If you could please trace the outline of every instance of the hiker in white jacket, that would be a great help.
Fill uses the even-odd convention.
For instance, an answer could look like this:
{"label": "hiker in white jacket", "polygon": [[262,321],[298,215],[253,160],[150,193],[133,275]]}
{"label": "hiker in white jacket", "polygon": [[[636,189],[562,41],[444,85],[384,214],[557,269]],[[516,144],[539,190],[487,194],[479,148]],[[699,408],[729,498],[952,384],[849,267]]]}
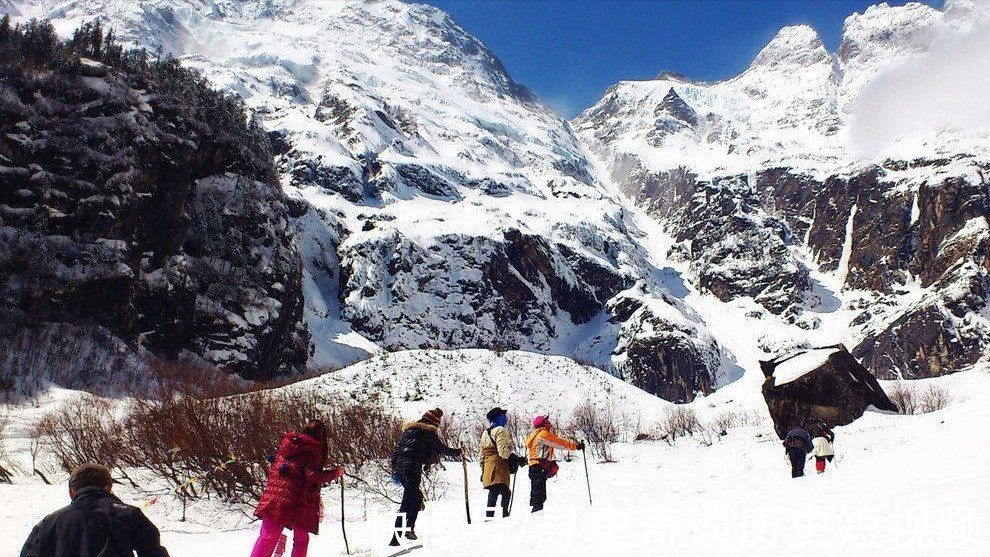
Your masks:
{"label": "hiker in white jacket", "polygon": [[815,419],[809,426],[809,430],[813,437],[812,441],[813,449],[811,454],[816,458],[816,471],[820,474],[824,473],[826,466],[826,462],[831,462],[835,454],[833,445],[834,439],[834,434],[829,427],[827,423],[820,419]]}

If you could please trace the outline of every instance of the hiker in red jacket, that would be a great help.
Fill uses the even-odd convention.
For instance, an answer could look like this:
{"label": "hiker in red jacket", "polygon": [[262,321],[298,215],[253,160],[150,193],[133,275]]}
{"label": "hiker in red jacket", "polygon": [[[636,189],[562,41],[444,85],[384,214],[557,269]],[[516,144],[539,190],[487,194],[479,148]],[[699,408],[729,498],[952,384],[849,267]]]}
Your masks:
{"label": "hiker in red jacket", "polygon": [[326,426],[320,420],[311,420],[300,433],[288,432],[284,436],[269,472],[267,483],[254,515],[262,519],[261,531],[250,557],[271,557],[280,539],[284,528],[293,530],[293,543],[291,557],[306,557],[309,533],[317,534],[320,520],[320,490],[322,485],[340,478],[343,474],[343,466],[325,470],[329,451]]}

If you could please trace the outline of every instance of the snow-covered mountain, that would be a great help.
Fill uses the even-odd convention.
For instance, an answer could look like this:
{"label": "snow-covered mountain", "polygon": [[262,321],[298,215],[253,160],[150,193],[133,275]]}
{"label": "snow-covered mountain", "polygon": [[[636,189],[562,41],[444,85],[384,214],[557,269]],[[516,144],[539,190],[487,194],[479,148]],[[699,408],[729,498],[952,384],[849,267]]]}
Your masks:
{"label": "snow-covered mountain", "polygon": [[[950,66],[980,47],[985,60],[990,11],[985,3],[950,0],[942,11],[915,2],[898,8],[882,4],[847,18],[838,54],[829,53],[814,30],[806,26],[784,27],[742,74],[719,83],[701,83],[663,72],[655,80],[618,83],[573,122],[581,138],[604,160],[613,179],[683,244],[670,254],[691,261],[690,280],[725,301],[751,297],[772,312],[808,326],[799,315],[822,304],[807,270],[824,271],[831,286],[855,312],[847,338],[872,368],[885,376],[924,376],[954,371],[986,356],[990,334],[987,304],[990,281],[988,170],[990,166],[990,121],[960,127],[938,121],[941,103],[952,103],[957,91],[911,98],[913,84],[905,83],[905,72]],[[929,128],[891,125],[892,117],[930,124]],[[923,83],[943,78],[945,71],[910,77]],[[903,111],[885,105],[905,103]]]}
{"label": "snow-covered mountain", "polygon": [[349,363],[380,349],[437,348],[512,348],[578,357],[608,369],[671,400],[689,400],[698,392],[708,392],[728,380],[733,366],[700,319],[668,285],[625,202],[609,181],[602,179],[570,126],[509,77],[494,55],[438,9],[399,2],[189,2],[22,2],[17,5],[23,17],[49,17],[64,34],[82,22],[99,16],[116,28],[122,40],[173,53],[189,66],[202,70],[215,84],[240,94],[271,130],[285,191],[307,208],[296,220],[305,273],[306,315],[313,341],[309,366]]}
{"label": "snow-covered mountain", "polygon": [[[898,142],[900,156],[868,163],[854,157],[851,126],[872,76],[926,54],[942,37],[972,34],[986,15],[981,5],[956,1],[939,10],[915,5],[899,8],[879,6],[849,18],[839,55],[828,52],[810,27],[784,28],[741,75],[721,83],[700,83],[667,73],[647,82],[621,82],[571,124],[562,120],[507,74],[495,55],[439,9],[392,0],[325,2],[301,0],[21,0],[4,7],[19,19],[49,18],[63,35],[93,18],[105,21],[128,43],[170,53],[244,99],[269,130],[284,191],[289,196],[303,268],[301,288],[311,337],[309,367],[349,364],[380,350],[480,348],[513,349],[571,357],[594,364],[669,400],[684,401],[727,384],[769,350],[821,342],[847,342],[882,375],[921,376],[956,371],[981,357],[990,341],[986,303],[989,268],[985,137],[967,132],[939,134],[937,144]],[[233,349],[199,354],[220,365],[245,356]]]}

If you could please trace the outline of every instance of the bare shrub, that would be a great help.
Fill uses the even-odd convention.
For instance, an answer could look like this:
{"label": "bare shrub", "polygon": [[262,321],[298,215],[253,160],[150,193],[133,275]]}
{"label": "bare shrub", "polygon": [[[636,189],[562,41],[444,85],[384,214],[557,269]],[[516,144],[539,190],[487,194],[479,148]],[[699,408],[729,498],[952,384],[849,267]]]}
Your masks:
{"label": "bare shrub", "polygon": [[[185,498],[218,496],[231,503],[246,503],[258,500],[266,482],[270,456],[275,454],[283,434],[315,418],[327,423],[332,461],[341,463],[355,482],[374,475],[368,484],[386,483],[387,460],[399,436],[401,421],[377,403],[323,396],[317,391],[285,389],[221,397],[211,395],[238,389],[237,380],[208,384],[202,370],[187,370],[171,375],[159,376],[154,388],[122,409],[116,420],[113,405],[92,396],[68,403],[43,417],[36,430],[42,447],[53,455],[58,465],[67,470],[89,460],[110,466],[118,480],[123,478],[136,487],[155,488],[163,482],[175,493]],[[149,486],[138,485],[148,474],[156,484]]]}
{"label": "bare shrub", "polygon": [[750,411],[742,410],[725,410],[714,416],[708,423],[706,427],[710,428],[719,435],[726,435],[730,429],[741,427],[761,425],[765,421],[763,415],[754,410]]}
{"label": "bare shrub", "polygon": [[724,411],[712,418],[709,424],[710,428],[722,435],[726,434],[728,430],[739,426],[740,420],[738,413],[731,411]]}
{"label": "bare shrub", "polygon": [[443,416],[439,430],[442,439],[448,446],[464,448],[464,455],[468,460],[472,460],[479,454],[481,434],[486,430],[487,424],[484,418],[472,417],[462,414],[450,413]]}
{"label": "bare shrub", "polygon": [[10,423],[9,414],[6,409],[0,409],[0,482],[5,483],[12,483],[13,475],[13,467],[8,461],[8,456],[6,452],[6,432]]}
{"label": "bare shrub", "polygon": [[612,445],[620,440],[623,423],[623,418],[610,400],[602,409],[598,407],[588,400],[575,407],[568,424],[568,429],[573,430],[577,436],[586,440],[593,454],[604,462],[615,462],[612,451]]}
{"label": "bare shrub", "polygon": [[700,429],[700,423],[694,409],[687,406],[679,405],[675,405],[667,410],[659,425],[660,429],[663,433],[663,437],[669,442],[675,441],[677,437],[681,437],[692,435]]}
{"label": "bare shrub", "polygon": [[921,393],[920,400],[920,413],[926,413],[936,411],[947,407],[951,400],[951,396],[948,391],[943,387],[934,384],[929,386]]}
{"label": "bare shrub", "polygon": [[57,408],[43,415],[36,427],[35,434],[41,444],[54,458],[57,465],[67,472],[79,465],[88,462],[98,462],[121,474],[122,456],[125,448],[122,437],[120,424],[114,419],[114,407],[104,400],[87,395],[64,403]]}
{"label": "bare shrub", "polygon": [[897,381],[887,392],[888,396],[898,409],[898,413],[909,415],[928,413],[945,408],[951,401],[951,396],[947,389],[941,386],[932,384],[919,391],[917,387],[905,381]]}
{"label": "bare shrub", "polygon": [[913,387],[902,381],[897,381],[887,392],[888,396],[897,408],[900,414],[911,415],[918,413],[919,405]]}

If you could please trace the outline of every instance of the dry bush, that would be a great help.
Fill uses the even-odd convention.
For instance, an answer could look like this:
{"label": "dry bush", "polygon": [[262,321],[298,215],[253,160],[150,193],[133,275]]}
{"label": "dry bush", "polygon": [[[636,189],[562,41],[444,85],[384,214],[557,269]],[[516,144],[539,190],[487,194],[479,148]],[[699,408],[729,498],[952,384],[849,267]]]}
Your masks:
{"label": "dry bush", "polygon": [[571,416],[567,429],[575,432],[577,437],[585,439],[593,455],[605,462],[615,462],[612,451],[612,444],[619,441],[623,427],[623,417],[610,400],[603,408],[599,408],[589,401],[586,401],[576,407]]}
{"label": "dry bush", "polygon": [[712,418],[706,426],[719,435],[726,435],[731,428],[762,425],[764,418],[758,411],[732,410],[725,410]]}
{"label": "dry bush", "polygon": [[525,456],[526,451],[525,440],[528,435],[531,428],[531,421],[523,414],[517,411],[511,411],[507,413],[507,423],[506,428],[512,444],[513,449],[518,455]]}
{"label": "dry bush", "polygon": [[57,408],[43,415],[33,433],[43,449],[53,456],[57,465],[67,472],[79,465],[88,462],[98,462],[117,472],[118,477],[122,476],[122,456],[125,450],[120,424],[114,417],[114,407],[106,401],[93,396],[87,395],[64,403]]}
{"label": "dry bush", "polygon": [[898,381],[891,387],[887,393],[889,398],[896,406],[900,414],[912,415],[918,413],[919,406],[913,387],[902,381]]}
{"label": "dry bush", "polygon": [[926,413],[936,411],[947,407],[951,400],[951,396],[948,391],[943,387],[934,384],[929,386],[921,393],[920,400],[920,413]]}
{"label": "dry bush", "polygon": [[710,429],[716,431],[721,435],[726,434],[729,429],[739,426],[739,418],[738,414],[732,411],[724,411],[715,416],[709,423]]}
{"label": "dry bush", "polygon": [[10,423],[9,414],[6,409],[0,409],[0,482],[5,483],[12,483],[13,475],[13,467],[8,461],[6,451],[6,432]]}
{"label": "dry bush", "polygon": [[[352,479],[383,473],[400,431],[400,420],[376,403],[322,396],[318,392],[288,389],[219,397],[212,395],[239,389],[238,380],[211,382],[207,370],[171,370],[158,376],[154,387],[122,409],[119,419],[114,418],[111,404],[92,397],[70,402],[43,417],[36,430],[43,446],[66,471],[87,460],[110,466],[117,478],[126,480],[136,487],[157,488],[163,482],[176,493],[187,498],[218,496],[231,503],[247,503],[258,500],[266,482],[269,456],[273,456],[285,431],[296,430],[312,418],[321,419],[327,424],[332,462],[343,463]],[[142,487],[139,482],[149,476],[153,484]]]}
{"label": "dry bush", "polygon": [[[314,417],[327,423],[332,461],[343,463],[351,477],[356,478],[373,473],[384,466],[397,440],[400,429],[399,420],[378,406],[336,398],[326,398],[310,391],[286,390],[275,392],[263,392],[218,399],[200,399],[184,396],[164,401],[137,401],[129,413],[125,430],[133,455],[129,464],[152,469],[175,489],[192,498],[213,493],[229,501],[246,502],[259,500],[267,477],[268,457],[275,453],[285,431],[295,430]],[[189,478],[198,478],[190,484]]]}
{"label": "dry bush", "polygon": [[938,385],[929,385],[919,392],[917,387],[905,381],[897,381],[887,392],[888,396],[898,409],[898,413],[909,415],[928,413],[945,408],[951,401],[951,396],[947,389]]}
{"label": "dry bush", "polygon": [[453,413],[443,415],[439,432],[441,439],[450,447],[463,447],[465,457],[469,460],[474,460],[480,452],[480,440],[487,427],[487,422],[483,416],[475,417]]}
{"label": "dry bush", "polygon": [[675,441],[677,437],[681,437],[692,435],[701,429],[697,415],[693,408],[681,405],[675,405],[667,410],[658,427],[662,433],[661,437],[671,443]]}

